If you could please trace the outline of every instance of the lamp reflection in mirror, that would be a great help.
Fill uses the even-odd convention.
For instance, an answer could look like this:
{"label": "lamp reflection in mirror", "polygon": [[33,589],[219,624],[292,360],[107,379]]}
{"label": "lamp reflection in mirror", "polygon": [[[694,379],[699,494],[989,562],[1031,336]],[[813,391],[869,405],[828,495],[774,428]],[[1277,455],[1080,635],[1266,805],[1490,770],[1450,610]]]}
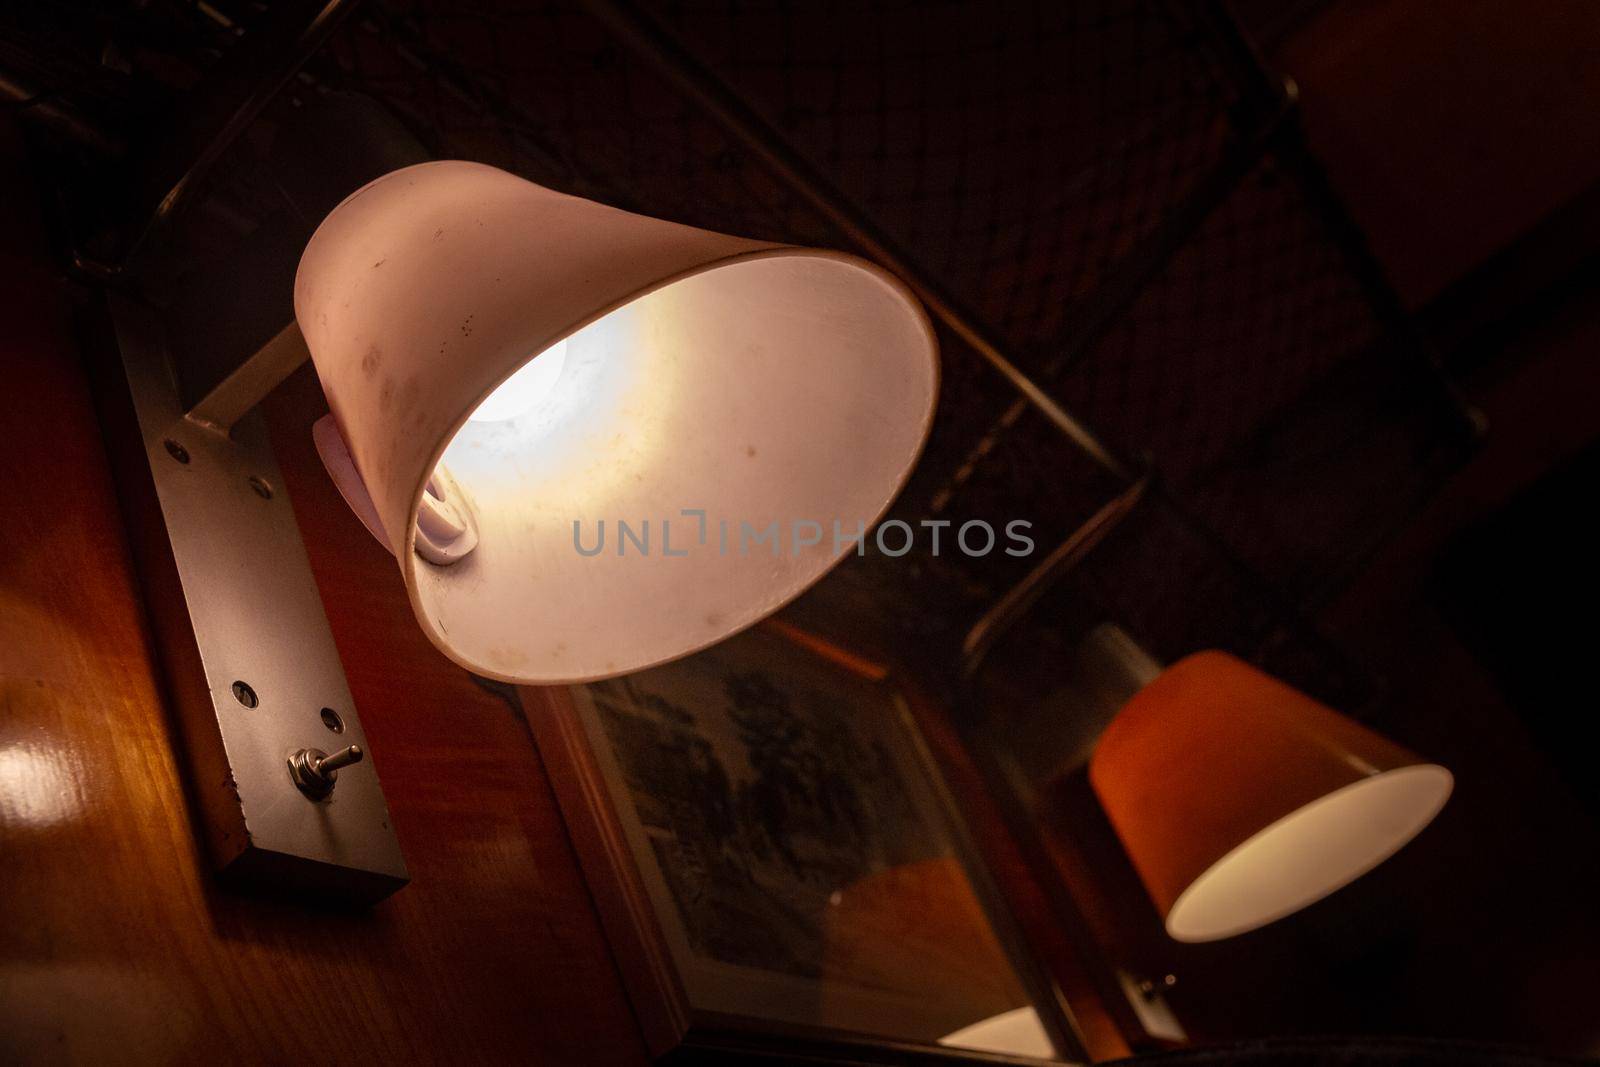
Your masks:
{"label": "lamp reflection in mirror", "polygon": [[1130,699],[1103,734],[1090,761],[1090,782],[1173,938],[1187,942],[1211,941],[1250,931],[1304,908],[1351,882],[1393,854],[1424,828],[1441,809],[1453,788],[1451,774],[1227,653],[1204,650],[1161,670]]}
{"label": "lamp reflection in mirror", "polygon": [[[502,680],[537,684],[593,680],[644,668],[708,646],[780,608],[855,548],[850,538],[880,517],[907,478],[929,429],[938,385],[936,340],[920,305],[902,284],[874,264],[849,255],[737,238],[632,214],[546,189],[489,166],[447,160],[387,174],[349,197],[324,220],[302,256],[295,287],[295,313],[330,404],[331,420],[317,427],[317,446],[347,501],[398,562],[416,617],[434,644],[469,670]],[[827,533],[808,545],[784,533],[781,546],[740,540],[743,527],[762,532],[815,522]],[[603,522],[612,535],[597,554],[577,552],[580,531],[590,548]],[[626,522],[635,538],[625,544],[616,523]]]}
{"label": "lamp reflection in mirror", "polygon": [[1056,1059],[1056,1052],[1035,1009],[1031,1007],[1021,1007],[977,1022],[939,1039],[940,1045],[1042,1059]]}

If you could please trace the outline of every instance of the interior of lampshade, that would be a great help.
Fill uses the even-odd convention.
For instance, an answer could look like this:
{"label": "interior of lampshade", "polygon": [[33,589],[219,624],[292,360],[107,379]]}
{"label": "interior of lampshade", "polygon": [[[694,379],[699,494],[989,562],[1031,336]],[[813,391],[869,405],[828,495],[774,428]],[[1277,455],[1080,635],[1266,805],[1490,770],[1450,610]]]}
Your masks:
{"label": "interior of lampshade", "polygon": [[1267,924],[1318,901],[1372,869],[1408,842],[1434,818],[1449,796],[1454,781],[1449,771],[1435,764],[1420,764],[1392,770],[1362,779],[1322,797],[1281,818],[1228,852],[1192,882],[1168,911],[1166,931],[1178,941],[1201,942],[1233,936]]}
{"label": "interior of lampshade", "polygon": [[[869,530],[908,475],[927,433],[937,389],[937,349],[921,308],[896,281],[846,255],[796,250],[732,260],[642,295],[563,339],[560,368],[513,417],[461,419],[437,469],[478,530],[476,549],[449,567],[408,558],[407,577],[419,618],[449,655],[482,674],[530,682],[587,680],[641,668],[691,652],[745,627],[790,600],[850,551],[858,529]],[[755,539],[778,523],[778,545]]]}

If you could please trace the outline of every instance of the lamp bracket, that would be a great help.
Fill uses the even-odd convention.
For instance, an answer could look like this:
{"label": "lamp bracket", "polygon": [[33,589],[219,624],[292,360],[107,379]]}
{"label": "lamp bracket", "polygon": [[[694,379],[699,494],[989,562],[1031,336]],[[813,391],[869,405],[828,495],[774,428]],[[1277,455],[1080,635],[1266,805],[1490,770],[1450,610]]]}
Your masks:
{"label": "lamp bracket", "polygon": [[258,365],[271,373],[249,376],[254,359],[239,370],[246,378],[217,388],[211,419],[186,414],[156,313],[121,295],[109,294],[119,365],[107,369],[107,383],[122,401],[107,417],[120,422],[140,446],[120,449],[118,476],[192,779],[192,794],[214,864],[224,879],[250,886],[277,886],[364,902],[382,899],[409,880],[372,761],[347,765],[323,800],[312,799],[297,783],[289,765],[297,752],[353,746],[369,752],[261,413],[250,409],[292,355],[294,338],[279,337],[284,351]]}
{"label": "lamp bracket", "polygon": [[215,432],[230,434],[235,424],[311,357],[298,325],[293,319],[258,350],[223,375],[188,408],[185,418]]}

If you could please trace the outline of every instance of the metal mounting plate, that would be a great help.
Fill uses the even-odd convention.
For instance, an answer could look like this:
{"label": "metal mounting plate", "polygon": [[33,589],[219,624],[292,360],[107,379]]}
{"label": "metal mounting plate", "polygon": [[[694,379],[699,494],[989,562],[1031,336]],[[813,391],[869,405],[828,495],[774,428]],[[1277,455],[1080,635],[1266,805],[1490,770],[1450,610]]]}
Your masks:
{"label": "metal mounting plate", "polygon": [[142,453],[126,448],[119,478],[193,778],[193,791],[215,866],[228,881],[293,888],[331,897],[374,902],[409,880],[372,761],[341,770],[333,795],[320,803],[306,798],[293,783],[286,761],[298,749],[367,746],[260,412],[250,412],[235,422],[230,436],[185,416],[156,313],[128,299],[111,295],[112,321]]}

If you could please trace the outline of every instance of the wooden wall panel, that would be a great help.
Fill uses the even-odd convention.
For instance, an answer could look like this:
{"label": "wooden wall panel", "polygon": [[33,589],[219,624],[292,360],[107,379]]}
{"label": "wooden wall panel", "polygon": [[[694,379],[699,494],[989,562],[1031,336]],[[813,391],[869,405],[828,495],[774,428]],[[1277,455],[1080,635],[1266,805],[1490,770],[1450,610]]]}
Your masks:
{"label": "wooden wall panel", "polygon": [[6,532],[0,554],[0,1062],[509,1062],[642,1063],[644,1051],[530,736],[518,714],[436,653],[413,624],[395,565],[349,515],[315,465],[308,425],[322,407],[315,380],[302,371],[268,405],[279,455],[414,882],[366,913],[334,911],[220,892],[210,882],[192,832],[137,586],[71,325],[69,286],[51,269],[16,139],[0,127],[0,438],[0,519]]}

